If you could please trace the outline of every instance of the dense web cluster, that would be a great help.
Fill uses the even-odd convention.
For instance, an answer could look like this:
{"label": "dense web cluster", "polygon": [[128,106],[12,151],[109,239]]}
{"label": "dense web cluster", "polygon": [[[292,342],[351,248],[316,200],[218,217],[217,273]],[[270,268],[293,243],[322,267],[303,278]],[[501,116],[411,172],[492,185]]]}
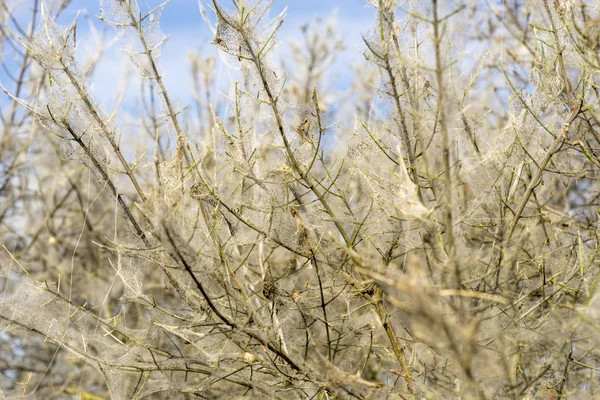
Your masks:
{"label": "dense web cluster", "polygon": [[[1,111],[0,166],[0,233],[4,245],[0,261],[0,390],[6,397],[116,399],[256,398],[260,399],[593,398],[598,393],[598,213],[600,146],[597,70],[600,25],[596,10],[586,1],[506,3],[369,0],[374,26],[362,36],[361,61],[349,68],[355,75],[343,90],[329,84],[337,61],[348,48],[333,22],[317,18],[299,27],[299,40],[291,44],[279,32],[286,14],[270,16],[272,1],[253,0],[201,3],[200,14],[213,30],[212,54],[189,54],[193,105],[181,109],[164,79],[160,49],[168,43],[159,21],[169,3],[101,0],[97,23],[112,30],[142,79],[136,124],[120,124],[118,111],[105,111],[91,89],[94,63],[78,53],[77,20],[65,28],[55,23],[70,3],[32,0],[30,30],[20,27],[16,5],[0,0],[0,43],[22,64],[3,87],[10,105]],[[289,44],[292,55],[281,63],[277,51]],[[224,87],[217,77],[219,68],[231,79]]]}

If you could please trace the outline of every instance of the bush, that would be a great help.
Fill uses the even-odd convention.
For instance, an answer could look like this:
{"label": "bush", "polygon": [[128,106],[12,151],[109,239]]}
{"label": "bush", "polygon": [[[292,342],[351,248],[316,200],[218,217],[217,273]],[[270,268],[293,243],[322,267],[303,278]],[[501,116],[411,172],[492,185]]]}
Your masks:
{"label": "bush", "polygon": [[[600,153],[598,90],[600,14],[586,1],[467,2],[369,0],[376,23],[368,34],[348,92],[327,84],[344,43],[331,23],[319,19],[301,27],[302,44],[291,44],[293,61],[278,69],[274,51],[284,14],[268,20],[270,1],[234,0],[230,10],[215,0],[200,12],[214,29],[218,59],[208,53],[190,55],[194,108],[179,108],[163,79],[159,57],[165,38],[158,25],[165,3],[142,6],[135,0],[101,0],[100,24],[113,28],[143,81],[136,123],[127,124],[95,100],[89,77],[99,58],[85,60],[77,50],[77,20],[63,29],[55,21],[70,3],[32,1],[29,31],[19,26],[22,10],[3,1],[0,16],[8,76],[0,146],[2,263],[0,387],[6,395],[41,398],[361,398],[595,398],[598,394],[598,213]],[[235,80],[224,90],[215,73],[229,67]]]}

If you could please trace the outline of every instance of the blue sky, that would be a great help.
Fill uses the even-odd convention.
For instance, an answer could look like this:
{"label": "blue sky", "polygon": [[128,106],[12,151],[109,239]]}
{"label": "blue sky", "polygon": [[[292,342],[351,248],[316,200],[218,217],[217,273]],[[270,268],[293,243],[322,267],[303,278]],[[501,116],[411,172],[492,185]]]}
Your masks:
{"label": "blue sky", "polygon": [[[336,15],[338,33],[344,38],[347,48],[334,66],[339,76],[349,76],[349,69],[345,67],[361,57],[357,47],[362,48],[360,35],[368,30],[375,17],[375,10],[367,5],[367,0],[275,0],[271,13],[273,17],[287,7],[287,16],[277,38],[280,48],[287,48],[287,42],[300,39],[300,26],[319,17],[326,19]],[[198,50],[203,54],[215,53],[214,47],[209,42],[214,38],[200,14],[197,0],[172,0],[165,8],[161,18],[161,29],[164,34],[169,35],[169,39],[164,45],[159,63],[169,90],[173,97],[181,100],[184,106],[189,100],[190,77],[187,56],[189,51]],[[67,26],[80,13],[77,32],[82,58],[94,52],[97,46],[91,31],[90,24],[99,36],[105,30],[106,37],[111,38],[115,35],[111,28],[96,17],[100,14],[100,2],[96,0],[73,0],[68,9],[64,12],[59,20],[60,25]],[[128,61],[128,57],[120,50],[120,43],[116,40],[105,52],[91,79],[91,83],[95,96],[111,109],[116,99],[115,87],[124,79]],[[5,73],[0,70],[0,81],[10,89],[13,85],[7,81]],[[19,13],[19,17],[28,18],[28,7],[23,6]],[[140,1],[152,7],[161,2],[154,0]],[[12,57],[6,53],[3,60],[10,66]],[[0,104],[6,104],[7,98],[3,95]],[[200,0],[207,7],[211,0]],[[221,3],[227,5],[232,3],[228,0]]]}

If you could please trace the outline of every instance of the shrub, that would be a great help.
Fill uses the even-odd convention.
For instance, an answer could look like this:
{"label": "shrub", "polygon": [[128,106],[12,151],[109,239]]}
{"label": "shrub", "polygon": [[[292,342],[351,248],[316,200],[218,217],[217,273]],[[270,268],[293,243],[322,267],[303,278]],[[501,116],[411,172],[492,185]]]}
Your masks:
{"label": "shrub", "polygon": [[[268,19],[271,2],[234,0],[230,10],[213,0],[214,40],[220,58],[195,52],[190,58],[194,107],[180,108],[163,79],[159,54],[165,39],[158,24],[166,3],[144,7],[135,0],[101,0],[100,23],[112,27],[143,81],[137,124],[125,124],[93,97],[90,74],[99,59],[85,60],[77,50],[77,20],[63,29],[55,21],[70,4],[32,1],[30,30],[20,27],[17,9],[3,1],[0,17],[4,48],[17,62],[5,63],[8,74],[0,149],[3,253],[0,309],[2,390],[9,395],[45,398],[344,398],[592,398],[598,395],[598,261],[597,170],[600,166],[597,91],[599,15],[586,1],[465,2],[369,0],[375,24],[363,37],[364,60],[356,66],[350,94],[326,84],[344,43],[331,23],[319,19],[301,27],[303,43],[292,45],[293,61],[278,69],[274,51],[285,14]],[[236,70],[224,96],[216,68]]]}

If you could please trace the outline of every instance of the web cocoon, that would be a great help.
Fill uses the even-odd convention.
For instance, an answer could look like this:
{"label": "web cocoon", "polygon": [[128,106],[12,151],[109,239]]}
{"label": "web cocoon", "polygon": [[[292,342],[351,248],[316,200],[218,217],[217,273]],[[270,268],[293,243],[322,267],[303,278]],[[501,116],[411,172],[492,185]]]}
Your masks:
{"label": "web cocoon", "polygon": [[[416,184],[410,179],[403,157],[398,157],[399,166],[397,175],[400,179],[398,187],[397,199],[395,203],[395,208],[403,214],[403,215],[417,219],[425,219],[432,211],[424,206],[419,199]],[[398,154],[403,154],[399,144],[397,147]]]}

